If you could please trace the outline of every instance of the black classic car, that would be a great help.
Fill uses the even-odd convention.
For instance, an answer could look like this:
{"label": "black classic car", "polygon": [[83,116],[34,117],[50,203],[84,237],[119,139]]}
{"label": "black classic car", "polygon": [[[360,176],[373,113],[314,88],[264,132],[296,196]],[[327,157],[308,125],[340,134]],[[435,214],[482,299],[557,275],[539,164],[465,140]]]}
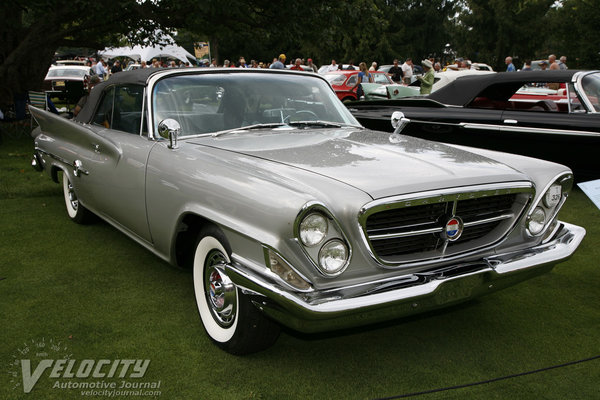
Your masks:
{"label": "black classic car", "polygon": [[361,124],[374,130],[394,131],[391,122],[393,112],[402,112],[396,115],[397,120],[404,119],[402,134],[449,143],[466,145],[521,154],[565,164],[573,169],[577,180],[600,178],[600,164],[597,159],[597,151],[600,147],[600,72],[567,70],[488,74],[483,76],[465,76],[426,97],[351,103],[347,106]]}

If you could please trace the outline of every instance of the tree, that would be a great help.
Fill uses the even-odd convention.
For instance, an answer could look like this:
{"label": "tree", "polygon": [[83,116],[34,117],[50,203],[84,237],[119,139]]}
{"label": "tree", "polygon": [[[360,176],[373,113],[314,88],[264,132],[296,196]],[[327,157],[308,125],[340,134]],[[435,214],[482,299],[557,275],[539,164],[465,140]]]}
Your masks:
{"label": "tree", "polygon": [[540,56],[548,37],[554,33],[549,29],[547,17],[554,0],[463,0],[461,4],[461,10],[457,22],[458,31],[455,37],[454,46],[459,53],[476,61],[486,61],[500,70],[504,67],[504,60],[506,56],[523,59]]}
{"label": "tree", "polygon": [[75,47],[90,47],[100,49],[117,42],[124,35],[129,35],[132,41],[138,41],[154,32],[157,23],[152,22],[154,17],[158,15],[156,6],[151,2],[139,3],[135,0],[122,0],[109,4],[87,0],[58,0],[54,1],[34,0],[15,0],[3,5],[3,20],[0,25],[0,104],[12,104],[13,94],[41,88],[46,73],[52,61],[55,52],[60,46]]}
{"label": "tree", "polygon": [[600,16],[598,12],[599,2],[588,0],[565,0],[559,2],[550,12],[549,25],[554,34],[548,42],[547,47],[558,56],[563,55],[568,57],[568,64],[570,68],[585,69],[596,69],[600,63],[600,47],[596,38],[600,30]]}
{"label": "tree", "polygon": [[[206,0],[201,2],[174,0],[163,0],[160,7],[167,6],[172,10],[169,25],[176,26],[185,38],[192,36],[200,40],[208,40],[211,45],[212,56],[222,63],[224,59],[236,60],[240,56],[251,57],[266,61],[270,61],[281,53],[285,53],[289,57],[310,57],[324,61],[336,54],[343,57],[346,49],[339,43],[345,39],[345,33],[353,31],[353,21],[348,13],[347,2],[328,0],[307,0],[300,2],[277,0]],[[350,3],[363,2],[373,3],[373,0],[355,0]]]}
{"label": "tree", "polygon": [[424,58],[432,56],[437,58],[443,56],[443,51],[453,32],[454,26],[451,19],[455,13],[456,2],[447,0],[427,0],[423,1],[411,0],[389,0],[384,2],[386,5],[385,14],[389,20],[388,29],[386,33],[387,39],[394,53],[387,58],[394,57],[405,58],[409,57],[414,58],[416,62]]}

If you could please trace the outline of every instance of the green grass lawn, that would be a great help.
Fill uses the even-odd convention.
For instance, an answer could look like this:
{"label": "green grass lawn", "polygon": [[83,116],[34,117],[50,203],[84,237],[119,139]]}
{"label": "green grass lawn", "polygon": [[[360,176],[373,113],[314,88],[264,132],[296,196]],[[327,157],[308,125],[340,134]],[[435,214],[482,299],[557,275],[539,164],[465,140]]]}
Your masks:
{"label": "green grass lawn", "polygon": [[[3,337],[0,343],[0,399],[68,399],[81,397],[80,390],[53,388],[55,381],[47,370],[29,394],[23,394],[20,377],[13,378],[15,356],[29,344],[53,341],[62,345],[60,352],[76,360],[151,359],[144,382],[160,382],[161,399],[375,399],[482,381],[557,365],[600,355],[600,212],[581,191],[575,190],[560,215],[563,220],[584,226],[589,233],[574,256],[550,273],[505,290],[459,306],[374,327],[310,336],[284,331],[275,346],[264,352],[244,357],[231,356],[214,347],[203,330],[195,307],[191,274],[169,266],[102,221],[86,227],[69,222],[63,202],[61,187],[29,166],[33,142],[26,136],[19,140],[5,139],[0,145],[0,325]],[[600,358],[595,360],[496,382],[420,396],[424,399],[600,399]],[[49,359],[62,358],[50,353]]]}

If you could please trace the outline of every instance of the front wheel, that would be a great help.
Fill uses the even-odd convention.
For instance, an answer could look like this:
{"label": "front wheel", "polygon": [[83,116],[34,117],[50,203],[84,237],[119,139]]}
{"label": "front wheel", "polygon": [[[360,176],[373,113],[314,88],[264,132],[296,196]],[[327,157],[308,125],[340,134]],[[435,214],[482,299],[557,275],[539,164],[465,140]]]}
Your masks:
{"label": "front wheel", "polygon": [[80,224],[85,224],[91,222],[93,219],[93,215],[90,211],[80,204],[71,181],[69,180],[67,175],[63,171],[62,176],[63,186],[63,190],[66,208],[69,218],[73,221]]}
{"label": "front wheel", "polygon": [[227,243],[223,234],[215,227],[211,226],[200,233],[194,254],[193,269],[193,278],[195,295],[198,309],[204,328],[213,342],[222,349],[232,354],[240,355],[247,354],[263,350],[271,346],[277,340],[280,330],[279,326],[262,315],[251,302],[248,297],[239,290],[226,274],[224,264],[229,263],[231,251],[226,248]]}

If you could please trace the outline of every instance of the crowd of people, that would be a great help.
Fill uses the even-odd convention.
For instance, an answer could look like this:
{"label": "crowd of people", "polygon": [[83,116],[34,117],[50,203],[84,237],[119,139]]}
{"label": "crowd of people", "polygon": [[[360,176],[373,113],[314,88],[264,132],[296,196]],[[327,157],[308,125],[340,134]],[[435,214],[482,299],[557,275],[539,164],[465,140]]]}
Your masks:
{"label": "crowd of people", "polygon": [[[557,60],[556,55],[552,54],[548,56],[548,60],[541,60],[537,62],[541,70],[565,70],[569,68],[566,63],[567,59],[567,56],[562,56]],[[505,64],[507,65],[506,72],[512,72],[517,71],[513,63],[513,59],[510,55],[505,58]],[[532,60],[525,60],[522,69],[519,71],[527,71],[532,70]]]}
{"label": "crowd of people", "polygon": [[[200,60],[197,67],[254,68],[287,69],[315,72],[328,72],[340,70],[360,70],[359,66],[355,65],[354,60],[349,60],[347,64],[339,63],[333,58],[330,64],[318,68],[311,58],[288,58],[285,54],[281,54],[270,62],[257,61],[253,59],[248,63],[243,55],[235,62],[227,59],[221,64],[215,59],[210,60],[206,59]],[[429,58],[420,63],[423,73],[420,78],[427,88],[430,78],[425,76],[430,69],[434,73],[450,70],[456,70],[475,69],[478,64],[461,57],[457,57],[452,64],[448,63],[444,65],[439,59]],[[408,84],[412,82],[415,66],[411,58],[407,58],[401,65],[398,59],[393,59],[393,65],[386,70],[394,82]],[[130,60],[127,66],[116,60],[109,66],[104,59],[97,62],[93,60],[88,60],[88,65],[92,67],[102,81],[110,75],[121,71],[134,62]],[[195,66],[188,62],[171,60],[167,61],[154,59],[150,62],[142,61],[135,68],[178,68]],[[542,60],[535,63],[543,70],[552,70],[567,69],[566,56],[561,56],[558,60],[555,55],[550,55],[547,60]],[[513,62],[513,58],[509,56],[504,60],[507,66],[506,71],[518,71]],[[520,70],[525,71],[531,69],[531,61],[526,60]],[[373,61],[368,68],[370,72],[379,70],[378,63]]]}
{"label": "crowd of people", "polygon": [[[319,70],[311,58],[288,58],[285,54],[281,54],[270,62],[257,61],[253,59],[247,64],[245,57],[240,57],[236,63],[226,59],[221,66],[216,59],[208,60],[201,60],[199,66],[204,67],[288,69],[315,72],[328,72],[342,70],[359,70],[357,83],[354,88],[360,98],[361,83],[374,82],[370,72],[379,70],[378,63],[374,61],[367,68],[367,63],[361,62],[356,67],[353,60],[349,60],[347,64],[337,62],[336,59],[332,59],[330,64],[322,66]],[[433,86],[435,73],[451,70],[459,71],[478,68],[478,64],[462,57],[456,57],[453,64],[447,63],[443,66],[441,60],[431,57],[420,62],[421,71],[415,78],[421,82],[420,89],[421,94],[430,94]],[[415,66],[411,58],[407,58],[401,65],[399,59],[394,59],[391,67],[386,68],[386,72],[394,82],[399,83],[409,84],[414,80]],[[535,63],[543,70],[563,70],[568,68],[566,64],[567,57],[562,55],[559,59],[552,53],[547,60],[541,60]],[[102,78],[114,73],[121,71],[121,66],[117,60],[111,68],[107,69],[106,63],[102,61],[96,64],[96,73]],[[170,67],[170,68],[191,66],[190,64],[179,61],[166,62],[154,59],[150,65],[146,65],[145,61],[141,62],[140,68],[153,67]],[[513,58],[509,56],[504,60],[507,66],[506,71],[518,71],[513,62]],[[526,60],[520,70],[524,71],[531,70],[531,61]]]}
{"label": "crowd of people", "polygon": [[[270,62],[257,61],[253,59],[247,62],[244,56],[240,57],[237,62],[225,59],[221,65],[215,58],[210,60],[206,59],[200,60],[198,65],[193,65],[189,62],[178,60],[171,60],[153,59],[149,61],[142,60],[139,64],[135,64],[132,68],[179,68],[195,66],[213,68],[217,67],[234,68],[261,68],[298,70],[312,72],[328,72],[342,70],[358,70],[358,80],[354,89],[359,92],[361,83],[372,82],[373,78],[370,73],[379,70],[379,65],[375,60],[367,67],[367,62],[360,62],[357,67],[352,59],[345,63],[339,63],[333,58],[330,63],[319,68],[311,58],[288,58],[285,54],[281,54]],[[478,64],[461,57],[457,57],[452,64],[448,63],[443,65],[439,59],[429,58],[421,61],[419,67],[423,70],[415,74],[416,69],[411,58],[406,58],[402,64],[398,59],[394,59],[392,65],[387,67],[385,71],[395,83],[410,84],[415,78],[421,81],[421,94],[430,94],[434,81],[434,74],[442,71],[476,69]],[[93,69],[97,77],[91,85],[106,80],[110,75],[121,72],[135,63],[131,60],[127,62],[117,59],[109,64],[106,60],[90,58],[85,60],[87,65]],[[547,60],[533,61],[542,70],[563,70],[568,69],[566,56],[557,57],[552,53]],[[526,59],[521,69],[517,69],[514,64],[512,56],[505,58],[506,72],[517,71],[526,71],[532,69],[532,61]],[[74,111],[75,116],[84,104],[78,104]]]}
{"label": "crowd of people", "polygon": [[[319,69],[312,59],[294,58],[288,59],[285,54],[281,54],[270,62],[257,61],[253,59],[248,63],[243,55],[236,63],[226,59],[221,65],[214,58],[210,60],[204,59],[199,62],[199,67],[250,68],[286,69],[313,72],[328,72],[340,70],[359,70],[360,68],[354,65],[354,61],[350,60],[347,64],[338,64],[334,58],[330,64],[323,66]],[[395,59],[388,73],[395,83],[411,83],[414,66],[411,58],[407,58],[401,66],[399,60]],[[110,66],[105,60],[101,59],[97,62],[93,59],[87,59],[87,63],[94,71],[101,81],[106,79],[111,75],[122,71],[124,67],[120,61],[116,59]],[[177,61],[167,61],[154,59],[149,63],[142,60],[139,65],[135,65],[136,68],[179,68],[193,66],[189,62]],[[427,72],[430,68],[432,72],[441,70],[440,63],[430,59],[421,61],[422,68]],[[429,81],[433,82],[433,77],[426,76],[423,81],[425,93],[428,93]],[[367,71],[371,72],[378,70],[378,62],[372,62]],[[360,77],[359,84],[365,79],[371,79],[368,73],[364,78]],[[131,61],[125,67],[125,69],[135,62]]]}

